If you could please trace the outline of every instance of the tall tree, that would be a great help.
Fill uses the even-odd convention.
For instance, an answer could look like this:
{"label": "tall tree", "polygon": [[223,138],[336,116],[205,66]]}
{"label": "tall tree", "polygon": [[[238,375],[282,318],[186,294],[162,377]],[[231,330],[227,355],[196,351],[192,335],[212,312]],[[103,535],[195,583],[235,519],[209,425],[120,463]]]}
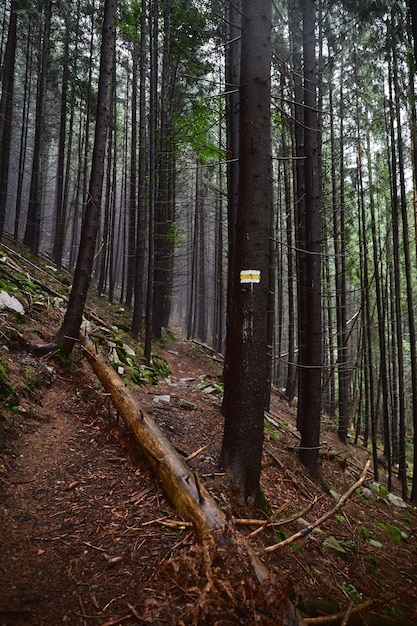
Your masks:
{"label": "tall tree", "polygon": [[29,199],[29,205],[23,242],[35,255],[39,251],[42,210],[42,199],[44,175],[43,168],[44,162],[46,111],[47,81],[47,74],[50,52],[50,37],[52,10],[52,0],[47,0],[44,4],[44,17],[42,37],[40,38],[41,44],[39,52],[37,89],[36,98],[35,129]]}
{"label": "tall tree", "polygon": [[158,30],[159,5],[158,0],[149,1],[149,21],[150,75],[150,104],[149,127],[149,175],[148,240],[148,263],[147,286],[145,320],[145,336],[144,355],[147,362],[151,363],[154,297],[154,269],[155,261],[154,257],[155,247],[155,211],[156,189],[156,167],[158,104]]}
{"label": "tall tree", "polygon": [[224,434],[220,462],[230,477],[237,500],[243,503],[254,502],[259,495],[259,486],[263,440],[267,342],[267,311],[268,307],[270,216],[272,208],[272,185],[270,107],[271,20],[272,6],[271,0],[242,0],[242,11],[240,85],[240,143],[238,208],[236,218],[236,242],[234,257],[229,261],[235,266],[232,290],[232,303],[227,326],[227,342],[228,360],[224,374],[225,393],[223,407],[225,418]]}
{"label": "tall tree", "polygon": [[321,374],[322,352],[321,301],[321,240],[322,236],[321,219],[320,143],[320,134],[318,113],[317,90],[318,84],[315,29],[316,25],[315,4],[314,0],[301,0],[303,26],[303,75],[304,79],[303,92],[304,118],[304,167],[305,205],[301,228],[304,239],[301,247],[303,256],[304,282],[299,289],[299,313],[300,327],[299,350],[299,393],[298,426],[301,434],[300,451],[300,459],[312,475],[318,474],[318,462],[321,404]]}
{"label": "tall tree", "polygon": [[0,102],[0,238],[3,232],[7,194],[11,136],[14,86],[17,31],[17,0],[12,0],[11,4],[8,33],[3,67],[2,82],[2,90]]}
{"label": "tall tree", "polygon": [[80,330],[84,308],[90,282],[99,223],[107,140],[112,107],[113,70],[115,55],[115,46],[116,12],[117,0],[105,0],[102,33],[95,133],[89,187],[88,200],[82,226],[80,246],[75,271],[73,284],[64,320],[57,334],[56,343],[63,354],[68,356],[71,352]]}
{"label": "tall tree", "polygon": [[139,83],[139,153],[143,157],[139,160],[138,177],[138,212],[137,221],[135,271],[134,298],[134,306],[132,318],[132,333],[134,337],[138,337],[142,327],[142,320],[144,308],[144,272],[145,250],[145,221],[146,177],[147,165],[144,157],[146,145],[146,77],[147,55],[146,18],[146,0],[141,0],[140,27],[140,57],[139,72],[140,76]]}

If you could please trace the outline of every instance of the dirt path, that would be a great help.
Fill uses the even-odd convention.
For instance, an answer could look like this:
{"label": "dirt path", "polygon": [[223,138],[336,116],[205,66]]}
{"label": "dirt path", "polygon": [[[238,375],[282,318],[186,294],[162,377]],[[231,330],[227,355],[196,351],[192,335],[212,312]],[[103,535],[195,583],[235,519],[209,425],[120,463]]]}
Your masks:
{"label": "dirt path", "polygon": [[[238,555],[225,545],[209,554],[164,498],[123,424],[118,423],[107,398],[85,360],[74,360],[70,375],[53,364],[53,383],[41,393],[26,414],[15,417],[13,454],[0,455],[8,470],[0,474],[4,488],[0,494],[0,626],[53,626],[60,624],[94,626],[170,624],[198,625],[277,624],[277,598],[293,589],[316,602],[319,597],[338,601],[336,605],[325,604],[328,611],[348,606],[348,594],[355,594],[355,604],[369,598],[379,600],[378,610],[400,615],[388,624],[417,625],[417,605],[412,590],[416,580],[415,513],[389,508],[382,497],[369,502],[358,496],[349,502],[343,516],[328,521],[319,531],[292,548],[270,555],[270,565],[283,578],[271,607]],[[201,448],[202,452],[190,462],[223,508],[228,508],[224,482],[216,467],[223,424],[218,408],[218,397],[201,389],[202,380],[216,381],[216,365],[210,354],[191,342],[174,341],[162,352],[172,367],[172,375],[152,387],[134,389],[139,401],[163,429],[178,450],[186,456]],[[333,506],[333,500],[306,476],[293,451],[298,442],[290,423],[294,415],[278,397],[274,397],[277,430],[266,436],[262,484],[270,505],[284,519],[319,498],[308,519],[315,519]],[[334,461],[323,459],[322,471],[326,481],[342,493],[353,481]],[[294,522],[260,534],[250,540],[256,550],[300,529]],[[365,451],[347,446],[340,451],[360,469]],[[324,539],[335,537],[346,547],[341,555],[324,549]],[[387,532],[397,527],[408,534],[408,542],[399,545]],[[361,539],[361,527],[383,544],[382,550]],[[336,438],[328,431],[325,438],[337,445]]]}
{"label": "dirt path", "polygon": [[[139,503],[142,520],[146,509],[142,499],[157,491],[148,471],[129,448],[130,442],[117,428],[112,429],[107,420],[107,402],[85,370],[79,378],[78,390],[62,377],[43,396],[40,422],[34,431],[22,435],[18,444],[19,454],[12,464],[0,512],[0,624],[11,625],[30,622],[34,624],[83,623],[91,606],[101,608],[110,602],[117,611],[116,595],[129,598],[129,572],[125,574],[123,593],[112,581],[112,576],[124,563],[128,551],[130,564],[140,552],[140,536],[133,542],[135,521]],[[120,613],[130,613],[122,603]],[[132,570],[130,580],[135,581]],[[141,568],[147,567],[142,560]]]}

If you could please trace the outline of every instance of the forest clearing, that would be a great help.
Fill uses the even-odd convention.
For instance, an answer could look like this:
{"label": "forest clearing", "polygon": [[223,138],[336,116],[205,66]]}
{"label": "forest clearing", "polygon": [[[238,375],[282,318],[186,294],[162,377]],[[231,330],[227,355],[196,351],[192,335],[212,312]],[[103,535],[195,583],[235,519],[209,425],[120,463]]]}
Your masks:
{"label": "forest clearing", "polygon": [[[377,488],[369,471],[366,484],[350,497],[344,507],[307,536],[275,552],[266,553],[264,549],[296,533],[335,507],[335,500],[354,484],[371,454],[362,447],[339,442],[333,420],[324,416],[321,440],[321,481],[311,480],[296,455],[300,437],[295,427],[295,410],[275,389],[265,430],[261,482],[269,510],[250,510],[251,522],[242,522],[249,510],[234,508],[224,476],[217,468],[223,425],[220,409],[222,358],[201,342],[186,341],[177,329],[155,345],[155,368],[145,385],[132,383],[132,365],[124,364],[126,384],[175,446],[227,516],[230,532],[242,534],[272,573],[273,583],[269,589],[259,583],[249,562],[232,545],[203,542],[173,508],[154,479],[138,447],[111,404],[78,345],[67,365],[53,358],[39,359],[23,348],[22,340],[48,339],[52,326],[60,323],[62,300],[56,300],[70,274],[52,272],[47,262],[36,264],[10,248],[2,250],[1,281],[17,288],[15,292],[27,312],[23,316],[4,309],[1,315],[2,408],[1,423],[0,623],[5,625],[98,624],[280,624],[280,601],[288,596],[306,618],[303,623],[402,625],[417,624],[416,582],[417,520],[414,506],[390,502],[383,471]],[[125,331],[126,310],[90,294],[87,313],[101,350],[110,356],[114,346],[132,346],[134,371],[144,365],[138,346]],[[316,618],[338,613],[333,622]]]}

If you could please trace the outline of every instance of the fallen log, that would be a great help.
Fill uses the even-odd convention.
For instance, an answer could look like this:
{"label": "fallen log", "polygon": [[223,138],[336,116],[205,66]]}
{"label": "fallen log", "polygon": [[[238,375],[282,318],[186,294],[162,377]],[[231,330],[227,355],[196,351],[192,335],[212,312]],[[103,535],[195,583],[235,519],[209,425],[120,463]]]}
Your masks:
{"label": "fallen log", "polygon": [[106,391],[111,394],[112,402],[138,443],[152,471],[157,478],[164,492],[178,512],[187,520],[191,522],[195,531],[202,536],[224,531],[226,524],[225,516],[212,497],[201,483],[198,477],[177,454],[173,446],[152,419],[141,407],[129,389],[111,366],[106,363],[101,355],[97,353],[95,346],[87,337],[81,335],[80,340],[88,360]]}
{"label": "fallen log", "polygon": [[213,498],[201,483],[197,474],[190,470],[184,460],[180,458],[172,445],[152,419],[143,409],[119,376],[97,351],[95,346],[86,336],[80,335],[80,341],[89,362],[104,388],[111,396],[112,402],[138,443],[151,469],[171,503],[182,516],[191,523],[195,532],[204,538],[216,541],[223,541],[241,557],[243,562],[247,559],[251,563],[255,576],[272,603],[277,605],[281,616],[280,623],[284,626],[305,626],[305,622],[290,600],[279,592],[280,588],[269,568],[265,565],[245,538],[232,528],[226,528],[226,517]]}

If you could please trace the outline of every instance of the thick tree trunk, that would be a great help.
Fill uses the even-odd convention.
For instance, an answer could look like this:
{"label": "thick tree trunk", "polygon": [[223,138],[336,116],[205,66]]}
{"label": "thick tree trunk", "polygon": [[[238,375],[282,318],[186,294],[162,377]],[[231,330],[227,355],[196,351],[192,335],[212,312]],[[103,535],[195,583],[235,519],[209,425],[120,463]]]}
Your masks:
{"label": "thick tree trunk", "polygon": [[299,394],[298,426],[301,434],[300,459],[312,475],[319,474],[318,461],[321,405],[322,328],[321,323],[321,247],[322,231],[321,227],[320,168],[320,141],[319,122],[317,110],[317,64],[315,56],[316,39],[315,34],[316,19],[314,2],[310,0],[302,0],[304,81],[304,174],[305,192],[304,241],[305,260],[304,264],[305,292],[299,291],[299,340],[301,367],[299,374],[300,385]]}
{"label": "thick tree trunk", "polygon": [[44,176],[43,168],[44,166],[45,120],[47,78],[50,50],[50,35],[52,12],[52,0],[48,0],[45,4],[44,13],[43,38],[39,53],[35,121],[35,128],[29,202],[26,225],[23,243],[33,254],[38,255],[41,233],[42,203],[43,180]]}
{"label": "thick tree trunk", "polygon": [[239,201],[236,219],[236,243],[233,260],[234,269],[231,304],[229,308],[226,346],[227,360],[224,373],[225,391],[223,405],[225,420],[224,436],[220,462],[230,476],[237,500],[244,503],[253,503],[259,495],[259,483],[263,442],[265,390],[267,355],[267,317],[269,278],[270,213],[272,209],[272,172],[270,122],[270,73],[271,1],[263,0],[256,3],[243,0],[242,7],[240,113]]}

